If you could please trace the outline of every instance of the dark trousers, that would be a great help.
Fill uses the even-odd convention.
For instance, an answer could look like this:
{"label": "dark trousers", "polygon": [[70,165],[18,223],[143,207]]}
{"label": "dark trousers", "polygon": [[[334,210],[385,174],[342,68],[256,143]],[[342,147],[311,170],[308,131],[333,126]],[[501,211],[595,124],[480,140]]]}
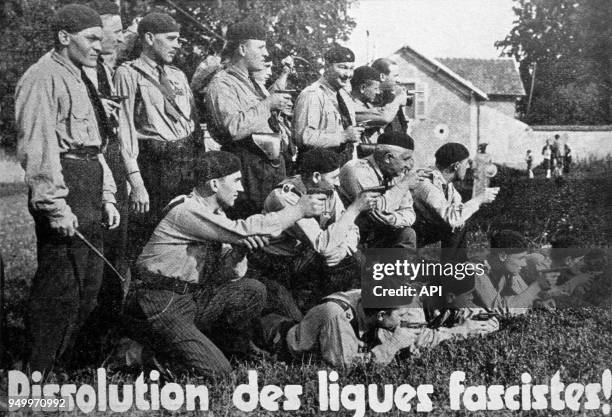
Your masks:
{"label": "dark trousers", "polygon": [[239,158],[241,162],[242,184],[245,192],[240,194],[233,208],[228,210],[228,215],[232,218],[245,218],[262,211],[264,202],[270,192],[282,181],[286,178],[286,171],[285,160],[281,157],[277,163],[272,164],[260,150],[255,148],[254,143],[242,141],[240,144],[233,143],[223,146],[221,150],[233,153]]}
{"label": "dark trousers", "polygon": [[417,235],[412,227],[397,228],[381,225],[375,225],[373,231],[362,231],[363,239],[369,248],[392,248],[415,249],[417,244]]}
{"label": "dark trousers", "polygon": [[156,353],[173,363],[196,373],[208,376],[217,375],[225,375],[231,372],[231,367],[225,354],[245,353],[255,328],[254,322],[259,318],[266,302],[266,291],[263,284],[255,280],[245,278],[237,281],[229,282],[213,289],[207,287],[196,293],[180,294],[167,290],[139,289],[130,300],[126,310],[139,324],[134,330],[134,337],[152,348]]}
{"label": "dark trousers", "polygon": [[149,212],[145,214],[130,213],[128,229],[130,252],[130,258],[135,259],[141,252],[161,218],[163,210],[170,201],[179,195],[188,193],[193,189],[194,183],[193,168],[197,157],[203,150],[203,146],[191,136],[186,138],[171,142],[152,140],[140,140],[138,162],[140,173],[149,196],[150,206]]}
{"label": "dark trousers", "polygon": [[[129,282],[123,283],[105,263],[103,278],[98,296],[97,305],[84,326],[77,340],[76,345],[81,347],[81,354],[75,358],[84,365],[90,365],[92,360],[101,363],[104,357],[112,348],[115,341],[109,335],[115,329],[121,325],[120,321],[124,292],[129,286]],[[116,229],[103,231],[104,255],[124,278],[129,281],[129,259],[127,251],[128,245],[128,198],[125,167],[120,152],[118,140],[114,138],[109,143],[105,153],[105,158],[112,173],[117,189],[115,196],[117,202],[116,206],[121,216],[121,223]]]}
{"label": "dark trousers", "polygon": [[264,282],[275,281],[281,284],[282,288],[288,288],[293,298],[287,300],[284,291],[278,294],[268,290],[269,299],[268,306],[275,305],[279,308],[266,310],[266,313],[277,313],[297,321],[301,320],[302,314],[296,314],[294,305],[298,306],[302,311],[306,311],[319,302],[321,298],[335,292],[358,288],[360,284],[360,253],[344,259],[336,266],[327,266],[323,257],[307,249],[302,255],[293,257],[269,254],[259,250],[252,258],[251,267],[264,272],[267,278]]}
{"label": "dark trousers", "polygon": [[467,225],[453,231],[451,227],[446,225],[442,226],[417,221],[413,226],[417,235],[417,247],[420,248],[433,243],[441,242],[441,262],[463,262],[468,261],[466,239],[466,233]]}
{"label": "dark trousers", "polygon": [[[30,348],[29,359],[31,370],[50,370],[55,362],[72,344],[74,336],[95,307],[103,273],[103,262],[77,237],[61,237],[51,231],[48,218],[34,211],[29,207],[35,222],[38,268],[33,280],[29,301],[29,314],[27,320],[27,330]],[[63,159],[61,163],[64,180],[69,191],[66,201],[78,219],[80,232],[97,248],[102,249],[101,208],[102,168],[98,161]]]}

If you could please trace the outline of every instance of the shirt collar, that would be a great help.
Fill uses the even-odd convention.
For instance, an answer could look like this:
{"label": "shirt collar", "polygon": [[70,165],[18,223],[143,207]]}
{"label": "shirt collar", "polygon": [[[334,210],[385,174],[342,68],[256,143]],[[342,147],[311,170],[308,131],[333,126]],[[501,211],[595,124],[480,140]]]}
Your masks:
{"label": "shirt collar", "polygon": [[54,49],[51,53],[51,58],[58,63],[63,66],[76,77],[80,80],[81,78],[81,68],[77,67],[70,59],[66,58]]}
{"label": "shirt collar", "polygon": [[334,95],[340,91],[333,88],[329,83],[327,79],[323,76],[322,75],[318,81],[320,84],[324,89],[325,90],[331,94],[335,94]]}
{"label": "shirt collar", "polygon": [[[140,59],[144,65],[155,71],[157,71],[157,67],[161,65],[152,59],[144,54],[140,54]],[[164,67],[164,64],[160,66]]]}
{"label": "shirt collar", "polygon": [[365,159],[374,171],[379,179],[383,181],[385,180],[385,178],[382,172],[375,159],[373,154],[365,158]]}
{"label": "shirt collar", "polygon": [[222,208],[218,207],[213,207],[207,199],[198,192],[196,188],[194,188],[191,193],[190,196],[196,203],[204,207],[206,210],[215,214],[223,214],[224,212]]}

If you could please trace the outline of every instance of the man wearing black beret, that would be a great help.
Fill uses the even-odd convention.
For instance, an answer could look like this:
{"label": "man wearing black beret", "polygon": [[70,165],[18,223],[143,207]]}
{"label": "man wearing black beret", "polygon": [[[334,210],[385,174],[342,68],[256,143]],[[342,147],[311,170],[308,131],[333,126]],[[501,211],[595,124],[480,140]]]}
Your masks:
{"label": "man wearing black beret", "polygon": [[267,56],[265,28],[255,22],[242,22],[229,27],[227,35],[228,42],[223,53],[229,60],[227,67],[215,75],[206,89],[204,102],[208,119],[208,128],[214,139],[222,145],[222,149],[235,154],[241,159],[245,192],[239,197],[235,211],[237,216],[247,216],[261,211],[266,196],[286,175],[285,160],[280,156],[281,143],[280,130],[274,112],[291,109],[291,97],[287,94],[266,94],[252,78],[252,72],[264,70]]}
{"label": "man wearing black beret", "polygon": [[450,142],[441,146],[435,153],[436,164],[434,169],[429,173],[429,177],[423,181],[419,182],[413,192],[414,204],[417,215],[415,226],[418,247],[441,241],[443,258],[452,261],[465,262],[467,258],[465,236],[467,221],[483,204],[493,202],[499,190],[494,188],[486,188],[479,194],[463,204],[461,196],[453,185],[453,180],[463,180],[469,165],[469,151],[465,146],[459,143]]}
{"label": "man wearing black beret", "polygon": [[349,94],[350,86],[350,81],[353,75],[355,57],[350,49],[335,44],[324,55],[325,63],[324,74],[320,79],[304,89],[300,94],[296,102],[293,123],[293,133],[296,144],[302,153],[313,147],[329,148],[342,156],[342,165],[353,157],[355,143],[360,142],[363,129],[356,127],[355,111]]}
{"label": "man wearing black beret", "polygon": [[97,92],[83,71],[83,67],[95,67],[102,47],[102,22],[99,15],[89,7],[72,4],[58,10],[52,21],[52,28],[55,48],[27,70],[16,86],[15,107],[18,132],[18,150],[25,172],[25,181],[29,188],[28,206],[36,225],[38,268],[32,282],[27,329],[29,336],[29,369],[41,371],[50,370],[58,358],[72,344],[75,334],[83,324],[94,308],[102,279],[103,263],[75,233],[78,232],[99,250],[103,250],[101,219],[113,230],[119,225],[120,216],[115,206],[115,183],[102,152],[107,140],[101,121],[106,117]]}
{"label": "man wearing black beret", "polygon": [[138,274],[137,290],[129,300],[127,312],[137,318],[146,318],[146,325],[140,326],[140,341],[151,345],[155,352],[186,368],[207,376],[227,374],[232,370],[224,354],[245,354],[257,349],[251,340],[254,327],[266,302],[266,288],[261,282],[244,277],[248,268],[246,255],[250,250],[263,247],[269,238],[277,236],[302,218],[320,215],[324,208],[323,195],[304,195],[296,204],[274,213],[254,215],[243,220],[230,220],[224,212],[233,206],[239,193],[243,191],[240,159],[236,155],[222,151],[210,151],[198,158],[195,169],[196,185],[190,194],[177,197],[164,210],[165,215],[157,226],[136,263]]}
{"label": "man wearing black beret", "polygon": [[412,226],[416,217],[413,207],[412,196],[409,189],[416,177],[410,172],[414,165],[413,157],[414,143],[410,135],[399,133],[384,134],[379,137],[374,153],[365,158],[350,161],[340,170],[340,194],[346,203],[354,201],[365,191],[373,189],[381,189],[376,201],[376,208],[360,215],[356,222],[360,230],[362,241],[367,242],[370,247],[383,248],[416,248],[416,237]]}
{"label": "man wearing black beret", "polygon": [[195,134],[197,122],[194,112],[193,96],[185,73],[171,65],[180,48],[179,41],[180,27],[172,17],[164,13],[152,12],[143,17],[138,26],[138,41],[143,49],[138,59],[124,63],[117,69],[114,80],[118,96],[125,97],[120,106],[118,132],[122,147],[122,154],[131,190],[129,198],[130,212],[129,230],[131,251],[137,255],[159,221],[163,207],[176,196],[189,191],[193,185],[191,160],[203,146]]}

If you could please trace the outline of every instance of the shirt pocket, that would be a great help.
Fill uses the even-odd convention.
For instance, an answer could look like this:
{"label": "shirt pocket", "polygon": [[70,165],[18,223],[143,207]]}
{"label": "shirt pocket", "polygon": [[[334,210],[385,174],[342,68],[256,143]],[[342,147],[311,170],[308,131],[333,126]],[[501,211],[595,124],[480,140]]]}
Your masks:
{"label": "shirt pocket", "polygon": [[138,87],[143,101],[145,105],[148,109],[151,106],[155,107],[159,109],[163,109],[164,103],[164,97],[160,89],[154,85],[149,81],[144,78],[138,81]]}
{"label": "shirt pocket", "polygon": [[324,129],[329,132],[336,132],[340,130],[341,123],[339,113],[334,109],[325,109],[324,112],[323,123],[324,121]]}
{"label": "shirt pocket", "polygon": [[69,131],[71,136],[75,143],[82,145],[99,145],[99,137],[94,130],[96,126],[94,121],[95,117],[94,110],[87,94],[77,94],[73,95],[73,99],[70,111],[69,124]]}

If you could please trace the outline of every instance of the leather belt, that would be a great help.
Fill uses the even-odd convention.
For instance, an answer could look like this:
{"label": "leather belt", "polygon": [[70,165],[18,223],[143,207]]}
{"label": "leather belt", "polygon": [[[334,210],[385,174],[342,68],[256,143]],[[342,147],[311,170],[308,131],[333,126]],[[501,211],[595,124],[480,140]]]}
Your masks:
{"label": "leather belt", "polygon": [[185,295],[193,292],[202,287],[198,284],[183,281],[177,278],[173,278],[147,272],[140,271],[140,280],[136,283],[137,288],[153,290],[165,290],[174,292],[181,295]]}
{"label": "leather belt", "polygon": [[83,148],[73,149],[66,152],[60,154],[60,159],[67,159],[87,161],[97,161],[100,154],[101,153],[100,148],[96,147],[85,147]]}

